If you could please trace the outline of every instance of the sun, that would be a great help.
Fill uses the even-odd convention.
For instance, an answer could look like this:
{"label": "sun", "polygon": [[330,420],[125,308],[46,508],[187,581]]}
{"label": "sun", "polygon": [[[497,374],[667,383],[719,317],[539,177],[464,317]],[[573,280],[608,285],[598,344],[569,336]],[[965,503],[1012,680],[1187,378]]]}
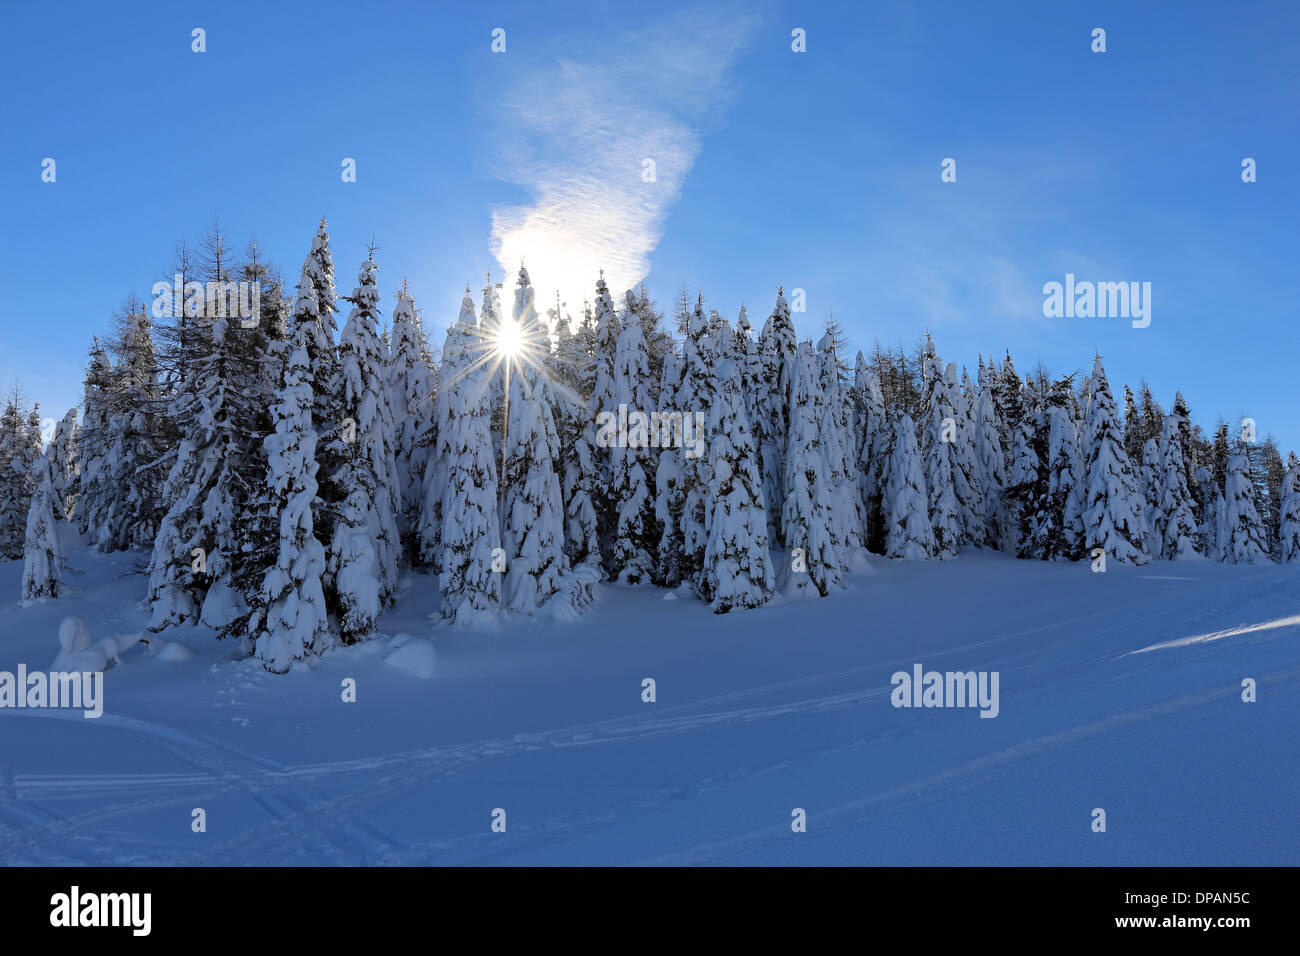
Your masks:
{"label": "sun", "polygon": [[519,357],[524,348],[524,335],[518,323],[511,319],[503,318],[500,322],[495,334],[494,349],[497,353],[508,359],[513,359]]}

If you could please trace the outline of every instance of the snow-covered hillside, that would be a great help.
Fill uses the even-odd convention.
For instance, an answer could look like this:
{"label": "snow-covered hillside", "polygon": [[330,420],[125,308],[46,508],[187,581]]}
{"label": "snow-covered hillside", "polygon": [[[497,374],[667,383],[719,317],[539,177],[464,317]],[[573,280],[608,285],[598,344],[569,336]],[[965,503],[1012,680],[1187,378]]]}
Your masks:
{"label": "snow-covered hillside", "polygon": [[[150,637],[173,643],[129,649],[105,675],[104,716],[85,720],[79,711],[0,709],[0,862],[7,864],[465,864],[469,863],[1294,864],[1300,861],[1300,747],[1300,567],[1155,562],[1141,567],[1014,560],[998,553],[965,551],[957,561],[912,563],[873,558],[872,572],[846,576],[847,591],[819,601],[781,601],[741,614],[715,615],[693,596],[602,583],[595,606],[573,624],[504,619],[495,631],[456,629],[439,622],[436,577],[405,574],[397,602],[380,620],[383,635],[277,677],[206,628],[180,627]],[[94,640],[144,631],[145,553],[72,550],[74,595],[32,607],[0,607],[0,671],[48,669],[59,652],[59,623],[71,614],[84,620]],[[940,671],[998,671],[999,714],[986,720],[973,708],[894,708],[890,675],[916,665]],[[18,594],[23,562],[0,563],[0,594]],[[1246,677],[1256,682],[1256,703],[1241,700]],[[807,832],[792,831],[795,809],[806,811]],[[1092,830],[1095,808],[1106,811],[1106,833]],[[655,702],[642,701],[645,678],[654,679]],[[355,703],[342,701],[347,678],[355,679]],[[497,809],[504,810],[505,833],[492,831]],[[192,830],[201,807],[207,831]]]}

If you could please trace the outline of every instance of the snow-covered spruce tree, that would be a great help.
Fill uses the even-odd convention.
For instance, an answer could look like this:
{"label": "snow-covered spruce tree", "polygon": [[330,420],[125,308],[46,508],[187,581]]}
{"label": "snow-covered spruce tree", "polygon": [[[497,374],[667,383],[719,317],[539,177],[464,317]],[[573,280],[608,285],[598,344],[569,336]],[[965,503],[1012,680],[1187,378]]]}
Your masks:
{"label": "snow-covered spruce tree", "polygon": [[77,481],[80,471],[80,459],[78,435],[78,410],[75,406],[67,412],[57,425],[49,454],[55,493],[57,514],[62,519],[67,520],[71,518],[74,509]]}
{"label": "snow-covered spruce tree", "polygon": [[[588,420],[594,424],[604,412],[617,412],[615,369],[617,346],[621,324],[603,276],[603,269],[596,284],[595,323],[593,349],[594,381],[588,404]],[[616,519],[615,504],[611,497],[615,453],[618,448],[602,447],[597,443],[593,449],[598,475],[595,501],[602,555],[608,556],[612,551]]]}
{"label": "snow-covered spruce tree", "polygon": [[1000,368],[993,372],[991,385],[1004,462],[1004,471],[1009,479],[1014,469],[1015,459],[1015,447],[1021,436],[1021,426],[1024,415],[1024,404],[1022,394],[1022,383],[1008,350]]}
{"label": "snow-covered spruce tree", "polygon": [[1071,412],[1072,381],[1066,377],[1055,383],[1047,398],[1046,413],[1048,424],[1046,459],[1046,491],[1045,506],[1036,523],[1034,549],[1042,560],[1075,560],[1083,555],[1083,462],[1079,451],[1075,426]]}
{"label": "snow-covered spruce tree", "polygon": [[1288,456],[1287,469],[1282,488],[1283,498],[1281,509],[1279,542],[1280,560],[1284,563],[1300,562],[1300,460],[1292,451]]}
{"label": "snow-covered spruce tree", "polygon": [[62,597],[65,568],[60,528],[63,519],[48,457],[42,457],[35,465],[36,490],[31,499],[26,524],[22,594],[23,601]]}
{"label": "snow-covered spruce tree", "polygon": [[1226,477],[1224,523],[1226,530],[1222,561],[1233,564],[1249,564],[1270,563],[1263,527],[1255,502],[1255,491],[1251,478],[1247,444],[1239,441],[1230,458]]}
{"label": "snow-covered spruce tree", "polygon": [[765,504],[768,510],[769,540],[775,546],[783,546],[781,516],[787,491],[782,484],[786,470],[784,455],[789,443],[789,427],[797,347],[797,339],[788,304],[781,286],[771,315],[767,321],[758,342],[759,357],[762,364],[762,386],[756,398],[763,444],[762,451]]}
{"label": "snow-covered spruce tree", "polygon": [[556,435],[549,405],[537,386],[537,371],[522,365],[511,377],[505,463],[502,481],[504,489],[504,526],[502,540],[507,565],[501,603],[509,610],[531,614],[541,608],[561,590],[561,579],[569,567],[564,551],[563,510],[559,478],[551,454]]}
{"label": "snow-covered spruce tree", "polygon": [[734,608],[754,608],[769,601],[775,585],[768,545],[758,448],[748,423],[747,401],[742,391],[743,371],[735,364],[725,360],[719,367],[720,388],[710,414],[708,431],[712,498],[714,503],[699,593],[715,613],[725,613]]}
{"label": "snow-covered spruce tree", "polygon": [[1226,539],[1225,509],[1222,491],[1213,478],[1210,467],[1203,466],[1197,470],[1197,481],[1204,506],[1198,520],[1198,536],[1199,550],[1212,561],[1221,562],[1224,558],[1224,543]]}
{"label": "snow-covered spruce tree", "polygon": [[441,513],[438,566],[443,617],[463,626],[483,623],[495,616],[500,606],[502,574],[494,569],[495,552],[501,545],[497,468],[492,439],[491,375],[478,346],[471,342],[453,382],[441,377],[440,395],[446,395],[448,447]]}
{"label": "snow-covered spruce tree", "polygon": [[[418,530],[421,562],[437,573],[441,572],[443,504],[455,428],[454,416],[459,405],[463,377],[475,371],[484,354],[475,316],[474,304],[467,285],[457,320],[448,329],[445,337],[434,403],[434,447],[426,465],[422,488],[423,499]],[[491,290],[484,288],[484,302],[489,301]]]}
{"label": "snow-covered spruce tree", "polygon": [[271,504],[270,512],[278,518],[278,540],[275,564],[266,572],[256,610],[250,622],[256,655],[268,671],[286,673],[295,661],[309,660],[327,647],[330,638],[322,579],[325,563],[324,550],[314,533],[312,505],[317,489],[316,437],[312,423],[314,392],[311,383],[310,330],[297,326],[279,397],[271,412],[275,430],[263,440],[267,461],[266,491]]}
{"label": "snow-covered spruce tree", "polygon": [[982,546],[984,533],[984,509],[981,470],[976,444],[978,420],[978,394],[967,370],[963,366],[959,383],[950,383],[949,388],[957,397],[957,448],[961,471],[967,483],[968,496],[962,503],[962,539],[964,544]]}
{"label": "snow-covered spruce tree", "polygon": [[401,527],[407,556],[414,556],[418,551],[417,534],[420,512],[424,504],[423,484],[427,461],[437,442],[437,424],[435,416],[436,377],[433,370],[424,329],[404,280],[397,294],[392,317],[389,389],[396,434],[395,458],[400,477]]}
{"label": "snow-covered spruce tree", "polygon": [[782,538],[785,544],[787,565],[781,571],[782,589],[788,596],[805,597],[826,596],[831,590],[842,587],[841,560],[835,549],[832,525],[846,516],[836,514],[830,472],[820,439],[819,376],[811,344],[805,341],[797,346],[789,422],[789,440],[784,454],[785,470],[781,485],[786,491],[781,517]]}
{"label": "snow-covered spruce tree", "polygon": [[1266,549],[1273,560],[1280,560],[1279,539],[1280,526],[1279,522],[1282,498],[1282,486],[1285,475],[1285,468],[1280,451],[1272,435],[1265,437],[1261,442],[1250,444],[1249,449],[1251,475],[1255,490],[1257,512],[1260,517]]}
{"label": "snow-covered spruce tree", "polygon": [[493,283],[489,271],[481,309],[478,317],[477,336],[471,343],[470,352],[475,362],[486,363],[489,373],[485,380],[487,402],[492,411],[491,426],[494,459],[501,462],[505,448],[507,383],[506,366],[500,348],[504,326],[510,321],[503,309],[500,290],[504,283]]}
{"label": "snow-covered spruce tree", "polygon": [[[335,274],[326,221],[322,217],[304,263],[290,320],[291,331],[303,328],[311,374],[309,381],[313,391],[313,427],[317,435],[318,489],[313,514],[315,533],[324,548],[332,540],[334,521],[344,494],[333,484],[346,451],[343,435],[346,417],[342,408],[343,383],[336,342],[338,337]],[[327,570],[323,582],[327,598],[333,604],[333,582]]]}
{"label": "snow-covered spruce tree", "polygon": [[1091,415],[1092,395],[1092,384],[1090,376],[1083,376],[1080,381],[1075,403],[1076,418],[1075,419],[1076,429],[1079,439],[1081,453],[1086,460],[1090,443],[1087,431],[1088,421]]}
{"label": "snow-covered spruce tree", "polygon": [[[1184,468],[1184,483],[1191,497],[1191,502],[1194,516],[1201,516],[1205,504],[1201,498],[1201,487],[1196,476],[1201,463],[1199,459],[1199,448],[1202,444],[1199,427],[1193,430],[1188,405],[1182,393],[1178,390],[1170,413],[1177,417],[1178,444]],[[1162,454],[1168,442],[1162,437]]]}
{"label": "snow-covered spruce tree", "polygon": [[1088,424],[1089,447],[1085,470],[1085,502],[1084,506],[1085,546],[1089,550],[1100,547],[1110,559],[1121,563],[1146,564],[1150,558],[1142,547],[1145,534],[1142,500],[1130,462],[1124,451],[1114,402],[1101,360],[1097,355],[1091,376],[1091,409]]}
{"label": "snow-covered spruce tree", "polygon": [[1182,435],[1185,408],[1176,399],[1173,411],[1165,419],[1161,437],[1160,484],[1155,513],[1160,543],[1160,556],[1169,560],[1180,560],[1195,557],[1198,541],[1198,530],[1195,518],[1195,503],[1187,485]]}
{"label": "snow-covered spruce tree", "polygon": [[[564,515],[560,480],[553,457],[559,441],[551,410],[552,400],[544,385],[544,374],[508,355],[503,358],[510,377],[502,484],[504,500],[502,544],[507,565],[501,601],[507,609],[532,614],[558,593],[568,565],[564,550]],[[520,266],[511,320],[530,353],[540,351],[545,336],[534,305],[534,293],[527,271]]]}
{"label": "snow-covered spruce tree", "polygon": [[695,585],[702,570],[708,538],[708,516],[712,509],[710,497],[710,462],[706,452],[707,435],[702,434],[706,427],[718,381],[717,377],[718,349],[724,344],[705,316],[701,295],[697,299],[684,342],[680,381],[675,395],[676,405],[681,414],[684,438],[676,452],[680,461],[682,497],[681,529],[682,535],[682,579]]}
{"label": "snow-covered spruce tree", "polygon": [[817,393],[821,408],[820,413],[822,449],[827,461],[827,472],[837,520],[829,527],[841,569],[849,570],[858,558],[864,546],[865,520],[863,503],[858,493],[852,431],[850,421],[851,404],[843,383],[843,369],[837,352],[836,333],[828,330],[817,346],[817,357],[819,382]]}
{"label": "snow-covered spruce tree", "polygon": [[885,554],[888,527],[885,497],[893,439],[893,426],[889,420],[877,372],[867,364],[859,351],[855,374],[855,388],[861,420],[857,468],[865,518],[864,546],[873,553]]}
{"label": "snow-covered spruce tree", "polygon": [[[266,362],[273,361],[265,328],[247,325],[219,303],[202,302],[187,316],[184,377],[175,383],[167,418],[180,437],[160,498],[164,512],[153,544],[146,601],[151,613],[150,629],[157,630],[186,621],[202,622],[225,631],[245,618],[261,567],[246,570],[241,564],[250,553],[247,537],[249,512],[263,481],[266,465],[262,442],[269,428]],[[214,267],[214,274],[227,275],[228,261]]]}
{"label": "snow-covered spruce tree", "polygon": [[715,362],[729,361],[736,362],[738,356],[733,328],[728,320],[714,309],[709,309],[708,334],[711,341],[711,347]]}
{"label": "snow-covered spruce tree", "polygon": [[759,346],[752,329],[745,306],[741,304],[734,332],[734,344],[736,351],[736,363],[740,378],[740,388],[750,426],[750,430],[760,454],[760,473],[761,468],[762,426],[759,400],[764,385],[762,360],[759,350]]}
{"label": "snow-covered spruce tree", "polygon": [[978,470],[982,509],[981,532],[974,542],[983,547],[996,547],[1002,539],[1004,529],[1002,496],[1006,480],[1005,462],[1001,447],[991,374],[985,370],[981,359],[977,384],[978,392],[975,416],[974,455]]}
{"label": "snow-covered spruce tree", "polygon": [[634,293],[628,291],[626,298],[628,304],[617,343],[614,376],[614,412],[620,418],[626,413],[629,422],[627,448],[614,448],[610,499],[614,509],[614,536],[606,567],[610,578],[628,584],[647,583],[652,577],[660,531],[655,515],[654,475],[657,467],[656,454],[650,446],[650,414],[654,411],[650,391],[649,354],[636,309]]}
{"label": "snow-covered spruce tree", "polygon": [[16,389],[6,402],[3,413],[0,417],[0,560],[14,560],[22,557],[25,537],[26,520],[32,492],[32,477],[29,470],[29,457],[28,441]]}
{"label": "snow-covered spruce tree", "polygon": [[1141,496],[1144,519],[1144,549],[1150,557],[1159,557],[1162,551],[1163,539],[1158,523],[1159,519],[1158,509],[1162,476],[1160,464],[1161,452],[1157,438],[1147,438],[1143,445],[1141,455],[1141,466],[1137,470],[1139,478],[1139,492]]}
{"label": "snow-covered spruce tree", "polygon": [[885,552],[888,557],[906,560],[925,560],[933,556],[934,538],[928,515],[926,486],[914,423],[909,415],[904,413],[895,421],[889,475],[885,488],[886,546]]}
{"label": "snow-covered spruce tree", "polygon": [[106,351],[96,336],[91,346],[84,384],[82,420],[78,435],[78,455],[81,465],[75,488],[76,498],[74,517],[79,533],[97,541],[99,528],[104,524],[115,494],[105,468],[110,447],[109,420],[109,407],[113,384],[112,363]]}
{"label": "snow-covered spruce tree", "polygon": [[1123,445],[1125,453],[1136,468],[1140,468],[1144,442],[1140,425],[1139,414],[1133,393],[1130,387],[1125,383],[1123,390],[1122,404],[1123,414],[1122,424],[1123,434]]}
{"label": "snow-covered spruce tree", "polygon": [[1004,535],[1001,548],[1021,558],[1033,558],[1038,556],[1035,546],[1035,530],[1040,515],[1046,511],[1046,472],[1043,462],[1046,452],[1046,433],[1037,417],[1026,410],[1022,414],[1016,432],[1012,455],[1013,461],[1004,492]]}
{"label": "snow-covered spruce tree", "polygon": [[375,262],[369,258],[360,268],[359,285],[348,299],[353,305],[338,347],[344,390],[342,408],[345,418],[343,457],[333,483],[342,497],[327,554],[326,571],[334,586],[340,640],[349,645],[372,635],[381,608],[392,601],[396,587],[400,548],[397,518],[399,480],[393,455],[394,437],[383,348],[378,332],[378,297]]}
{"label": "snow-covered spruce tree", "polygon": [[132,297],[119,318],[121,326],[114,349],[117,355],[107,402],[105,443],[108,449],[96,477],[107,500],[97,520],[95,543],[100,551],[117,551],[143,545],[153,545],[161,516],[161,488],[163,476],[158,464],[164,453],[160,442],[162,402],[150,320],[145,306]]}
{"label": "snow-covered spruce tree", "polygon": [[[655,583],[668,588],[675,588],[682,584],[683,550],[682,532],[683,486],[683,459],[676,447],[663,447],[658,457],[655,475],[655,518],[661,530],[656,552],[656,564]],[[661,415],[681,413],[676,402],[681,377],[678,357],[674,349],[665,355],[659,393],[659,410]]]}
{"label": "snow-covered spruce tree", "polygon": [[942,560],[955,557],[964,537],[962,515],[969,508],[971,493],[961,465],[958,441],[957,398],[928,333],[925,337],[922,356],[923,404],[926,417],[922,434],[921,447],[928,498],[928,513],[934,541],[933,556]]}
{"label": "snow-covered spruce tree", "polygon": [[594,439],[585,396],[590,384],[591,356],[586,350],[591,335],[574,329],[574,320],[568,315],[561,316],[558,303],[554,312],[555,346],[549,353],[546,364],[549,380],[546,391],[550,401],[552,417],[559,437],[559,446],[555,451],[561,478],[561,492],[564,509],[565,554],[571,567],[587,566],[601,572],[601,559],[595,504],[597,476]]}

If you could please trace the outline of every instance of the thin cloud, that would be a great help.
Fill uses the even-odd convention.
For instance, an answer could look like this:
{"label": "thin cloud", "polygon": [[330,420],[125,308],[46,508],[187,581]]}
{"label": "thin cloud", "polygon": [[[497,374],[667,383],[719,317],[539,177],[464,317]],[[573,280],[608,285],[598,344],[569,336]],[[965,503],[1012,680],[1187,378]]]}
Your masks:
{"label": "thin cloud", "polygon": [[[493,209],[492,252],[509,277],[523,259],[538,290],[559,290],[572,312],[593,293],[594,282],[601,268],[615,298],[644,278],[672,208],[701,149],[701,128],[731,100],[727,72],[755,33],[756,19],[752,14],[727,15],[694,13],[622,36],[601,38],[590,45],[595,55],[581,62],[563,58],[520,76],[502,98],[504,109],[496,134],[499,156],[494,170],[501,179],[526,188],[530,201]],[[647,159],[653,163],[654,182],[646,182]],[[547,292],[538,295],[540,309],[551,304]]]}

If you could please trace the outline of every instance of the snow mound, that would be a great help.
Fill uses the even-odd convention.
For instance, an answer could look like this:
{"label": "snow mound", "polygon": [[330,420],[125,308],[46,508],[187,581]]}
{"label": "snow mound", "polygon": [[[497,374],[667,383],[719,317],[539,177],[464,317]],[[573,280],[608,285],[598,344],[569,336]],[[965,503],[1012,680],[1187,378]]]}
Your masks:
{"label": "snow mound", "polygon": [[573,569],[560,580],[560,590],[547,601],[538,617],[544,621],[570,623],[579,620],[585,611],[596,599],[595,589],[600,580],[600,572],[592,566],[584,564]]}
{"label": "snow mound", "polygon": [[190,660],[197,656],[196,652],[183,643],[177,642],[165,642],[155,655],[157,659],[163,661],[176,662]]}
{"label": "snow mound", "polygon": [[407,638],[391,653],[385,658],[385,662],[422,679],[430,679],[435,675],[436,652],[433,644],[425,638]]}
{"label": "snow mound", "polygon": [[63,654],[73,654],[86,649],[91,644],[91,635],[85,624],[79,617],[67,617],[61,622],[59,630],[59,641]]}
{"label": "snow mound", "polygon": [[94,672],[106,670],[116,662],[119,655],[144,639],[144,634],[138,633],[105,637],[92,643],[89,630],[80,618],[68,617],[61,623],[59,631],[60,651],[51,666],[51,670],[67,672]]}

